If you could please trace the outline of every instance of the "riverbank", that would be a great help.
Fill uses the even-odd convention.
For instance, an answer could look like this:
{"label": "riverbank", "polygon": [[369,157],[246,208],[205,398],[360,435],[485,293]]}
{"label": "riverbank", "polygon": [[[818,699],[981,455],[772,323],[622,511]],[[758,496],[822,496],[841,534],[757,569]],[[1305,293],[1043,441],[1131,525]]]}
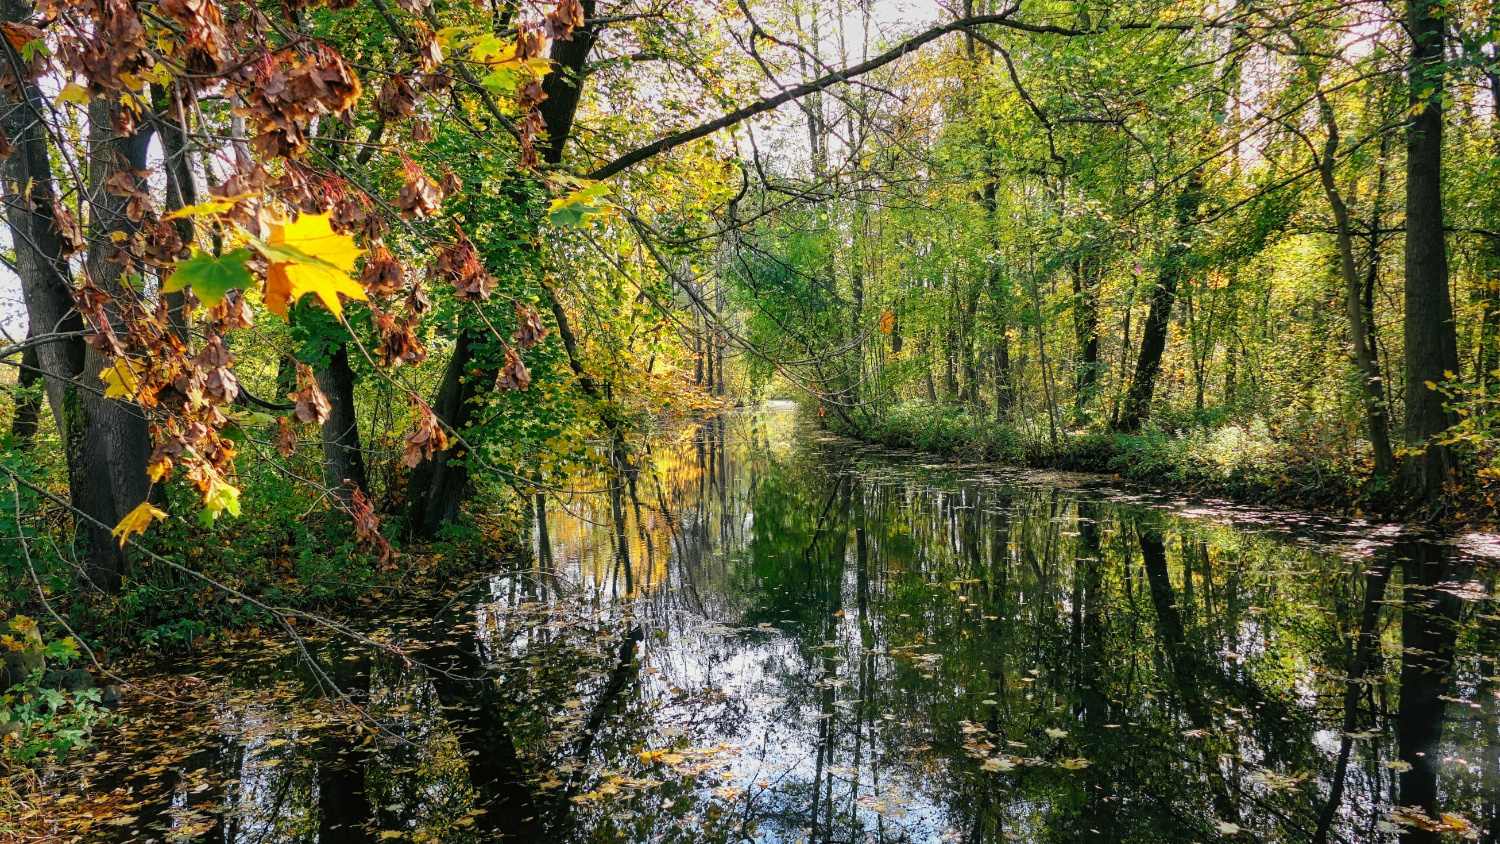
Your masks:
{"label": "riverbank", "polygon": [[[1372,479],[1367,457],[1338,448],[1332,439],[1273,431],[1263,423],[1197,424],[1168,429],[1153,426],[1132,434],[1081,428],[1059,429],[1055,445],[1046,430],[1030,431],[980,418],[963,408],[910,403],[894,406],[878,421],[861,430],[834,423],[829,429],[863,442],[913,450],[969,462],[1002,463],[1019,467],[1104,474],[1129,484],[1191,495],[1225,498],[1242,504],[1306,510],[1331,515],[1395,522],[1398,509],[1386,482]],[[1418,519],[1447,527],[1491,530],[1500,520],[1500,509],[1491,484],[1481,479],[1459,485],[1445,500]]]}

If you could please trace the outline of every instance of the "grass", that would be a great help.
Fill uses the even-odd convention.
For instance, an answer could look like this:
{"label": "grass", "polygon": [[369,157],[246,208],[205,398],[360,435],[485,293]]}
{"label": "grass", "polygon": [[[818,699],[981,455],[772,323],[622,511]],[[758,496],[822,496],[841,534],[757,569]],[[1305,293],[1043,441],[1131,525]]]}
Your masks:
{"label": "grass", "polygon": [[1055,446],[1049,436],[1045,418],[1010,420],[1002,424],[960,406],[911,403],[895,405],[882,416],[857,431],[841,425],[838,432],[869,442],[933,453],[971,461],[1108,474],[1141,485],[1238,500],[1245,503],[1294,506],[1355,516],[1378,509],[1385,483],[1371,480],[1366,456],[1329,431],[1277,431],[1260,419],[1220,420],[1209,418],[1157,421],[1135,433],[1112,432],[1101,425],[1077,426],[1060,431]]}

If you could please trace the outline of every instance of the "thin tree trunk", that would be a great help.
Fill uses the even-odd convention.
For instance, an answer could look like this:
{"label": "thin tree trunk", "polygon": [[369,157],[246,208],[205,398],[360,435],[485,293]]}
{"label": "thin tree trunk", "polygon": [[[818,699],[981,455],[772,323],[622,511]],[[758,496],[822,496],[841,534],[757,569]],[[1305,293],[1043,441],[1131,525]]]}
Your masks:
{"label": "thin tree trunk", "polygon": [[1396,468],[1389,435],[1383,377],[1371,343],[1366,332],[1367,323],[1363,307],[1363,288],[1355,262],[1349,212],[1335,179],[1335,169],[1340,138],[1333,108],[1321,90],[1317,98],[1327,137],[1319,165],[1320,181],[1334,218],[1341,276],[1344,283],[1346,310],[1354,357],[1363,385],[1366,425],[1375,461],[1374,473],[1379,477],[1386,477]]}
{"label": "thin tree trunk", "polygon": [[1140,352],[1132,381],[1116,426],[1119,430],[1133,431],[1138,429],[1149,413],[1156,381],[1166,344],[1169,324],[1178,285],[1183,274],[1190,227],[1201,203],[1203,186],[1201,173],[1195,172],[1189,178],[1176,202],[1176,223],[1173,234],[1174,242],[1169,245],[1150,302],[1150,311],[1142,333]]}
{"label": "thin tree trunk", "polygon": [[[1500,368],[1500,237],[1486,237],[1482,255],[1484,274],[1480,280],[1482,316],[1475,379],[1478,384],[1487,386],[1496,382],[1496,370]],[[1500,73],[1487,73],[1492,103],[1500,103]],[[1500,219],[1500,201],[1494,201],[1488,211],[1488,226],[1493,232]],[[1493,140],[1495,155],[1500,156],[1500,131],[1496,131]],[[1500,129],[1493,124],[1491,129]]]}
{"label": "thin tree trunk", "polygon": [[[21,363],[18,378],[19,393],[11,428],[11,436],[18,447],[28,448],[38,428],[41,398],[32,390],[41,378],[39,356],[36,346],[29,346],[22,352]],[[29,330],[28,339],[32,336]]]}
{"label": "thin tree trunk", "polygon": [[1080,257],[1074,263],[1072,275],[1074,295],[1073,317],[1077,354],[1075,377],[1077,408],[1081,411],[1091,404],[1097,389],[1099,362],[1098,314],[1097,289],[1098,280],[1095,268],[1099,261]]}

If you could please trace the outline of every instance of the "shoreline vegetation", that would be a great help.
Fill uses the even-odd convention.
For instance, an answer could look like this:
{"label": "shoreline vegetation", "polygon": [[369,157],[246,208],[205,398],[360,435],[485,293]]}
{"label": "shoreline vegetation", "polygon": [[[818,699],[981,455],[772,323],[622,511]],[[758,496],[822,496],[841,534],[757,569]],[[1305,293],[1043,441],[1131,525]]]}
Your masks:
{"label": "shoreline vegetation", "polygon": [[1494,530],[1500,515],[1494,496],[1500,489],[1484,476],[1469,479],[1419,513],[1404,513],[1390,483],[1373,478],[1369,459],[1332,452],[1310,458],[1294,444],[1275,438],[1263,422],[1217,424],[1185,422],[1181,428],[1165,429],[1153,423],[1132,434],[1077,427],[1060,432],[1057,445],[1008,423],[979,418],[973,411],[959,407],[906,403],[890,408],[882,418],[862,426],[828,424],[828,430],[854,440],[970,463],[991,463],[1015,468],[1090,473],[1158,492],[1224,499],[1240,504],[1295,510],[1380,523],[1413,523],[1440,530]]}

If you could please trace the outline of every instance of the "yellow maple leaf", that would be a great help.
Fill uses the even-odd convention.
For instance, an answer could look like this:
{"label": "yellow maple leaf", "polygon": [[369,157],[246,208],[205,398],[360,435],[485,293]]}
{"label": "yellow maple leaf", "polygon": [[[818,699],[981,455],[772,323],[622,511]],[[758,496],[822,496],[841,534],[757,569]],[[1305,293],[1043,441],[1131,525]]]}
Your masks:
{"label": "yellow maple leaf", "polygon": [[99,377],[106,385],[105,398],[135,399],[141,387],[140,376],[144,368],[125,358],[121,358],[100,372]]}
{"label": "yellow maple leaf", "polygon": [[148,502],[143,502],[122,519],[111,533],[118,540],[122,548],[130,536],[142,533],[148,528],[154,520],[164,520],[169,516],[166,512],[153,506]]}
{"label": "yellow maple leaf", "polygon": [[364,290],[351,276],[357,260],[363,253],[351,237],[333,231],[327,214],[315,215],[303,214],[294,222],[276,221],[271,224],[270,236],[264,241],[252,240],[252,244],[269,262],[263,297],[267,308],[286,320],[288,306],[310,292],[314,294],[337,317],[342,311],[339,294],[361,301],[368,300]]}

